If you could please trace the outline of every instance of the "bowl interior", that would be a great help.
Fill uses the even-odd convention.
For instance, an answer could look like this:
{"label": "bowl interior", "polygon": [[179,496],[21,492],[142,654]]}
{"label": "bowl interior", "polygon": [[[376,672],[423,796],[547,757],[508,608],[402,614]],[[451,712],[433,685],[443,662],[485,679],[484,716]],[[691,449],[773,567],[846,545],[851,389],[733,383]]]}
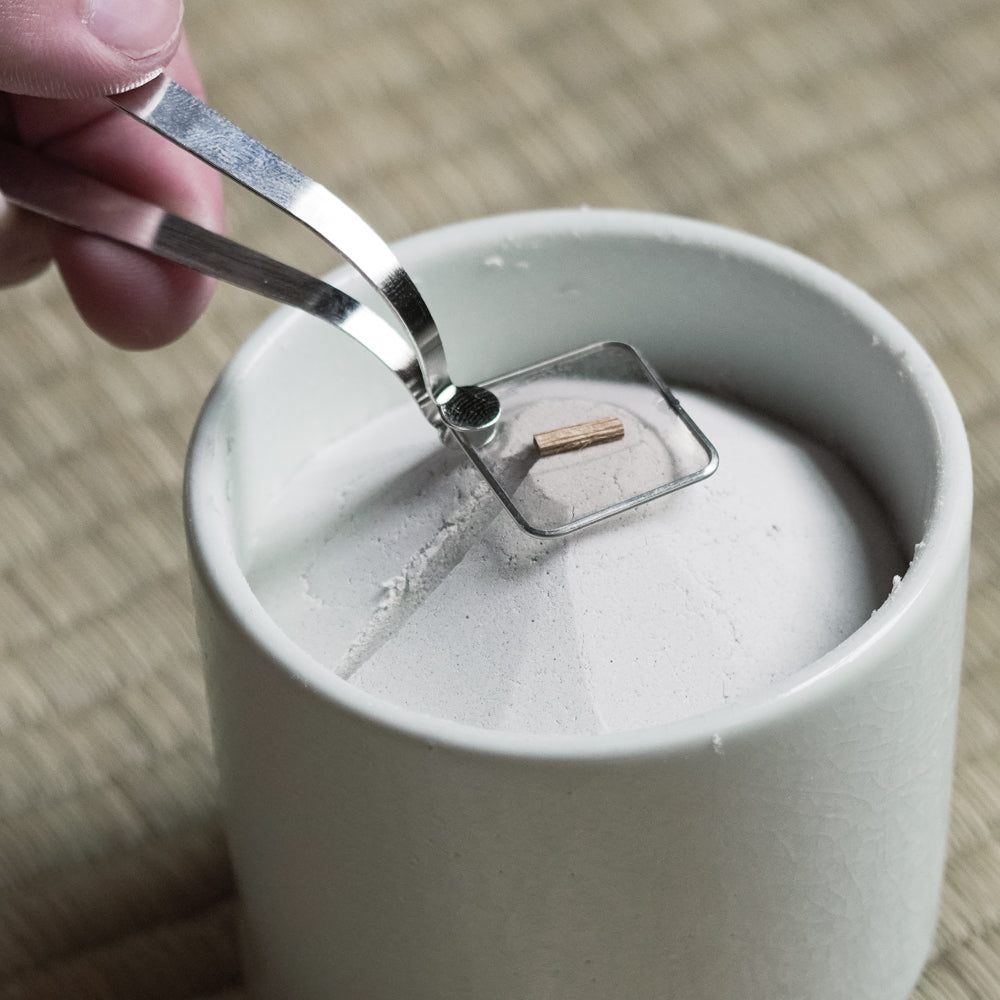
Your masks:
{"label": "bowl interior", "polygon": [[[726,395],[794,425],[835,448],[854,465],[887,507],[906,553],[954,543],[951,510],[965,501],[968,458],[961,421],[947,387],[925,353],[897,321],[853,285],[790,251],[726,229],[665,216],[580,210],[533,213],[461,224],[402,241],[397,250],[437,318],[455,381],[476,382],[595,341],[619,340],[637,347],[671,386],[693,386]],[[282,309],[248,340],[219,382],[203,413],[190,451],[187,499],[192,541],[223,599],[249,608],[253,602],[240,570],[257,519],[292,473],[329,441],[392,406],[412,405],[414,421],[424,420],[394,376],[362,348],[326,323]],[[332,281],[388,316],[384,306],[354,273],[341,270]]]}

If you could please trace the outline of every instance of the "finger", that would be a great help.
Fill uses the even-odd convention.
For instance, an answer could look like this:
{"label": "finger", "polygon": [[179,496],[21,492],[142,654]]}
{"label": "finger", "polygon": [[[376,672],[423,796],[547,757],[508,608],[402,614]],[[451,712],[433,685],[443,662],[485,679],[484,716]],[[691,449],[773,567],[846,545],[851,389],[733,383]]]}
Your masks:
{"label": "finger", "polygon": [[187,268],[165,262],[106,240],[70,233],[54,239],[55,257],[65,284],[82,318],[92,329],[111,343],[127,349],[144,350],[163,346],[175,340],[187,331],[204,311],[214,286],[212,281]]}
{"label": "finger", "polygon": [[0,91],[52,98],[79,98],[129,89],[152,77],[173,57],[181,37],[182,0],[1,0],[0,5]]}
{"label": "finger", "polygon": [[53,227],[47,220],[7,203],[0,193],[0,287],[5,287],[26,281],[43,271],[51,262],[51,234]]}
{"label": "finger", "polygon": [[[222,229],[222,187],[215,171],[101,100],[56,102],[20,97],[13,102],[18,130],[27,144],[42,148],[50,155],[73,164],[93,175],[214,230]],[[214,283],[186,268],[158,260],[145,254],[61,227],[52,228],[52,249],[65,283],[84,320],[101,335],[120,346],[139,348],[160,346],[178,337],[191,325],[207,304]],[[167,71],[178,82],[200,93],[200,85],[186,46],[182,44]]]}

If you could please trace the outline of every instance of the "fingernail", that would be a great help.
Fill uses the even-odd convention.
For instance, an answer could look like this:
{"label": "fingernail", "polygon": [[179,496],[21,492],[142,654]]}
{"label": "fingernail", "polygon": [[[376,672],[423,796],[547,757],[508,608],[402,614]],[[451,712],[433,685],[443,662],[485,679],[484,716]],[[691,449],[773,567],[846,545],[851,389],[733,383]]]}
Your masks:
{"label": "fingernail", "polygon": [[104,44],[134,59],[146,58],[166,49],[175,39],[180,29],[183,7],[179,0],[83,0],[83,24]]}

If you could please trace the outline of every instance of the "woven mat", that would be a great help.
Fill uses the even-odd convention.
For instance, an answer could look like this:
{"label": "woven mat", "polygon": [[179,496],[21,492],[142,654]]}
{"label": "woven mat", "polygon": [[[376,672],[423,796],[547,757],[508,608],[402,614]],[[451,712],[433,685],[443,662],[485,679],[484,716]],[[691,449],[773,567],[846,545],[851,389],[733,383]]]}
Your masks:
{"label": "woven mat", "polygon": [[[652,0],[284,0],[280,3],[191,0],[187,23],[214,104],[336,190],[388,237],[491,212],[582,203],[667,211],[719,221],[784,242],[841,271],[874,294],[913,329],[943,369],[967,418],[978,479],[968,638],[950,852],[937,944],[913,1000],[996,1000],[1000,995],[1000,626],[993,612],[1000,587],[1000,403],[1000,5],[988,0]],[[202,323],[180,343],[154,354],[130,355],[109,348],[84,330],[51,274],[0,299],[0,998],[242,998],[232,886],[219,820],[199,662],[192,623],[179,504],[184,448],[198,406],[225,360],[270,307],[250,295],[221,289]],[[319,272],[332,264],[321,246],[237,191],[230,206],[232,235]]]}

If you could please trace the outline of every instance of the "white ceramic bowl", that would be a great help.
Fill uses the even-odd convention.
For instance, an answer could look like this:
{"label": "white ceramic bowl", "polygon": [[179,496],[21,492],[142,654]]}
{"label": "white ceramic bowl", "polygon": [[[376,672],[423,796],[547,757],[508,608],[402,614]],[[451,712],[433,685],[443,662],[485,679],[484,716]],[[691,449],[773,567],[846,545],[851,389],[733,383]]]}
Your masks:
{"label": "white ceramic bowl", "polygon": [[[805,670],[755,696],[668,726],[603,736],[531,736],[474,729],[409,711],[358,691],[301,651],[263,612],[241,573],[249,529],[291,473],[332,437],[407,399],[403,388],[364,351],[327,326],[285,309],[248,339],[208,400],[191,443],[185,500],[195,591],[229,836],[242,902],[249,981],[256,997],[338,1000],[905,1000],[932,942],[944,858],[964,615],[971,506],[970,456],[957,409],[938,371],[904,328],[856,287],[790,251],[727,229],[659,215],[578,209],[475,220],[405,240],[397,248],[444,330],[453,374],[461,381],[477,380],[595,340],[616,339],[637,345],[671,384],[697,386],[734,396],[833,444],[857,466],[890,511],[913,562],[889,600],[851,637]],[[338,283],[365,298],[361,280],[341,273]]]}

